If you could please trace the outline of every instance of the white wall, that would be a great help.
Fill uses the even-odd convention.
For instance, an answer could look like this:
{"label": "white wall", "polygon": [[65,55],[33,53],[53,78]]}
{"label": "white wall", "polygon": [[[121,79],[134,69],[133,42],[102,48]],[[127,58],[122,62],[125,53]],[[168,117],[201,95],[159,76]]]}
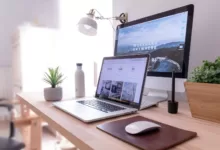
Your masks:
{"label": "white wall", "polygon": [[220,56],[220,15],[219,17],[220,11],[219,7],[220,5],[220,0],[113,0],[113,15],[117,15],[123,12],[127,12],[129,16],[129,21],[136,20],[136,19],[148,16],[172,9],[183,6],[189,4],[194,4],[195,7],[194,22],[193,26],[192,39],[190,57],[189,68],[189,72],[191,72],[193,68],[201,64],[202,60],[206,59],[209,60],[214,60],[218,56]]}
{"label": "white wall", "polygon": [[31,22],[36,21],[45,26],[54,28],[58,27],[59,20],[58,16],[59,10],[59,0],[1,0],[0,3],[0,21],[1,19],[0,28],[0,67],[11,67],[12,63],[12,50],[11,46],[12,40],[11,41],[12,36],[15,32],[17,27],[23,23],[26,22]]}

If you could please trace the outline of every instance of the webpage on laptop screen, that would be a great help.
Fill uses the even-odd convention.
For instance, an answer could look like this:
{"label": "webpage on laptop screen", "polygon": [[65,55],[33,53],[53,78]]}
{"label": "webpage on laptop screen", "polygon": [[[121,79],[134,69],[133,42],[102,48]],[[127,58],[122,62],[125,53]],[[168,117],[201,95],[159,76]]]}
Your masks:
{"label": "webpage on laptop screen", "polygon": [[147,58],[131,58],[127,59],[118,59],[104,60],[102,67],[102,69],[100,75],[99,83],[97,91],[97,95],[110,99],[123,102],[126,103],[134,103],[139,104],[142,88],[143,82],[145,75],[145,71],[147,63]]}

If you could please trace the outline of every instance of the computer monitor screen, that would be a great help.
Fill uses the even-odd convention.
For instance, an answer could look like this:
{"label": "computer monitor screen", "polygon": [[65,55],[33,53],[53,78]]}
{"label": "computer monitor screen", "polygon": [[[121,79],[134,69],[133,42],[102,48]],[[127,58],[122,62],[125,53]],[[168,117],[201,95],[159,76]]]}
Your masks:
{"label": "computer monitor screen", "polygon": [[116,101],[121,102],[125,104],[129,104],[137,106],[139,106],[141,101],[142,91],[143,86],[145,82],[146,70],[148,61],[148,57],[142,57],[140,58],[127,58],[121,59],[123,58],[111,59],[104,59],[103,62],[100,74],[99,81],[97,88],[96,95],[98,97],[107,98],[107,99]]}
{"label": "computer monitor screen", "polygon": [[[190,38],[186,36],[192,31],[189,28],[189,9],[180,10],[180,12],[174,11],[168,12],[154,16],[149,17],[134,21],[124,25],[119,26],[117,30],[115,53],[116,56],[120,55],[145,54],[147,53],[151,55],[151,58],[149,66],[148,71],[152,73],[169,73],[173,71],[181,74],[183,71],[185,73],[188,66],[188,62],[189,52],[189,42]],[[157,19],[151,19],[155,17]]]}

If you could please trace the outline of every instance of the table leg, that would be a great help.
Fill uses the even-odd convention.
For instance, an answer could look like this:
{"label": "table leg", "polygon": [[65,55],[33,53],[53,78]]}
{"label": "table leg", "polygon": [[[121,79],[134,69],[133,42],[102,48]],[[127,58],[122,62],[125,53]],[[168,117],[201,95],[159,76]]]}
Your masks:
{"label": "table leg", "polygon": [[[30,150],[30,145],[31,147],[30,143],[31,139],[30,138],[30,125],[26,125],[28,126],[23,126],[20,128],[22,136],[23,136],[23,141],[25,144],[26,145],[25,150]],[[20,108],[21,118],[27,118],[30,114],[30,109],[28,109],[26,105],[22,103],[20,103]]]}
{"label": "table leg", "polygon": [[25,104],[22,104],[20,105],[21,109],[20,107],[21,112],[21,116],[25,118],[26,117],[30,116],[30,109],[28,108],[27,107]]}
{"label": "table leg", "polygon": [[25,144],[25,150],[30,150],[30,140],[31,142],[30,135],[30,125],[26,126],[24,126],[20,127],[20,131],[21,131],[23,137],[23,141]]}
{"label": "table leg", "polygon": [[[24,138],[23,139],[26,146],[25,150],[41,150],[42,131],[41,121],[40,117],[34,117],[31,121],[30,125],[24,127],[23,126],[21,130]],[[21,117],[23,118],[27,118],[31,116],[30,114],[31,110],[24,104],[21,103],[21,107],[20,105],[21,111]]]}
{"label": "table leg", "polygon": [[30,142],[30,146],[31,150],[41,150],[42,132],[41,119],[39,118],[35,118],[37,119],[33,119],[31,122],[31,130],[30,135],[31,133],[30,137],[31,141]]}

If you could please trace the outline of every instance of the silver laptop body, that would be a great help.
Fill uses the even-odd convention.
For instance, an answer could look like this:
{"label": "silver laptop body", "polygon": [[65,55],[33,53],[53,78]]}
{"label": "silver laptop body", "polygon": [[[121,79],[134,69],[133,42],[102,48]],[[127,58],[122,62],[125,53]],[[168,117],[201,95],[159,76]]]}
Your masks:
{"label": "silver laptop body", "polygon": [[138,111],[140,107],[142,97],[149,59],[149,55],[147,54],[145,55],[124,56],[114,57],[105,57],[103,60],[102,67],[100,73],[98,85],[96,91],[94,98],[85,98],[74,100],[64,101],[52,103],[55,107],[85,122],[91,122],[123,115],[134,113]]}

